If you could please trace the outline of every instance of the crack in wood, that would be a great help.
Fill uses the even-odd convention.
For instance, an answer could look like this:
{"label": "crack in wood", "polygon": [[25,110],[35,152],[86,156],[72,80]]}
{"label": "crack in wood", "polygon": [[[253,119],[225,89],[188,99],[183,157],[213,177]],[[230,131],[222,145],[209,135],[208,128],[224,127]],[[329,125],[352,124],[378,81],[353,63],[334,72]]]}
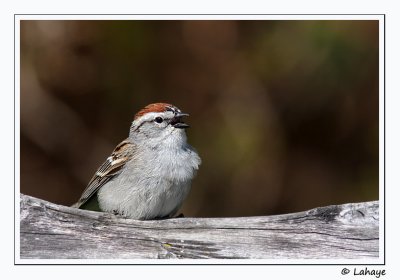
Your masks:
{"label": "crack in wood", "polygon": [[185,218],[150,221],[139,221],[115,217],[106,213],[86,211],[54,204],[21,194],[20,249],[20,258],[34,258],[162,258],[218,258],[233,259],[250,258],[287,259],[296,258],[313,259],[336,258],[342,259],[369,258],[375,259],[379,257],[379,201],[328,206],[302,212],[275,216],[224,218]]}

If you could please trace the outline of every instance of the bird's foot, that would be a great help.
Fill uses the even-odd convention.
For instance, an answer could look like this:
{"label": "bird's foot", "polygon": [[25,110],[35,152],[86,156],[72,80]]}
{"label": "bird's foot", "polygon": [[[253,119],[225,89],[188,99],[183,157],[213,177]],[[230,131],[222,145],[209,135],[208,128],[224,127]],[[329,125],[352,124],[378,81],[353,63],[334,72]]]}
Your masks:
{"label": "bird's foot", "polygon": [[113,214],[116,216],[118,216],[126,218],[125,212],[123,211],[119,212],[118,210],[113,210],[112,213]]}

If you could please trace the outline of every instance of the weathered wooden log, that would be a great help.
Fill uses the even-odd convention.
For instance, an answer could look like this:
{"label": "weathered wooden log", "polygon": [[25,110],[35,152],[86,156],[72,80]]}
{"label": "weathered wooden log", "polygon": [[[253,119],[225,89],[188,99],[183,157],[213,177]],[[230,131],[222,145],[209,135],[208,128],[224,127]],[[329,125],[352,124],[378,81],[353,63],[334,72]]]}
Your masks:
{"label": "weathered wooden log", "polygon": [[76,258],[123,259],[152,258],[156,259],[173,258],[227,258],[240,259],[244,258],[287,259],[304,258],[311,259],[338,258],[345,259],[368,258],[375,259],[379,257],[379,201],[338,205],[316,208],[308,211],[290,214],[272,216],[225,218],[177,218],[164,220],[142,221],[120,218],[111,214],[81,210],[59,205],[21,194],[20,205],[20,259],[43,258],[53,259]]}

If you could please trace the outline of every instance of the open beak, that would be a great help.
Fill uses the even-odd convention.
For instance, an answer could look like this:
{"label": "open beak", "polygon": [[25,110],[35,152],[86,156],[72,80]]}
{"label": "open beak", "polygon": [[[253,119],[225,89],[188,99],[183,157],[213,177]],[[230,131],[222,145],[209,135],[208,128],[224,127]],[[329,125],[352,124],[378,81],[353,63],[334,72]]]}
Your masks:
{"label": "open beak", "polygon": [[182,117],[189,116],[189,114],[185,113],[176,113],[173,119],[172,119],[170,123],[173,127],[177,128],[181,128],[181,129],[190,127],[189,126],[189,125],[183,122]]}

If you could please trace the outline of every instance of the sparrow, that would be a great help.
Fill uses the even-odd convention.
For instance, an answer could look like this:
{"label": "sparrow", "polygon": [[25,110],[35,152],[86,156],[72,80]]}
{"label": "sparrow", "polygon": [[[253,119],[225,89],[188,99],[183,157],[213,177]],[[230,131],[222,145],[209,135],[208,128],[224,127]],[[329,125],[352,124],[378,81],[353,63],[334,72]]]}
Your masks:
{"label": "sparrow", "polygon": [[175,215],[188,195],[191,187],[191,182],[198,170],[201,160],[195,149],[187,143],[185,129],[189,127],[182,119],[188,116],[175,106],[167,103],[155,103],[146,106],[136,114],[131,125],[128,138],[119,143],[111,154],[97,170],[89,182],[78,201],[72,207],[84,209],[88,209],[107,212],[124,217],[133,219],[144,220],[169,218]]}

